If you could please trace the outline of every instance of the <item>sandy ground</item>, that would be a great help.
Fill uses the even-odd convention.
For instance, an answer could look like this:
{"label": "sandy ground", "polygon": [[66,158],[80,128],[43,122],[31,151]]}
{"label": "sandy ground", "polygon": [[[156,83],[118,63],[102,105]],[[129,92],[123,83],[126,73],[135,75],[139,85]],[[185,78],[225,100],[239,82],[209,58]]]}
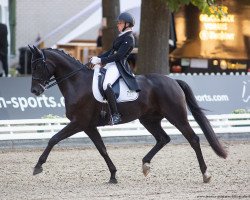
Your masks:
{"label": "sandy ground", "polygon": [[40,199],[47,200],[68,199],[72,200],[79,199],[99,200],[134,199],[138,200],[145,199],[151,200],[162,199],[177,200],[200,199],[198,200],[227,199],[250,199],[250,142],[226,142],[229,153],[228,159],[224,160],[216,156],[212,150],[206,143],[202,145],[202,150],[210,172],[212,176],[211,182],[207,184],[202,183],[202,178],[194,152],[188,144],[170,145],[163,148],[155,157],[152,161],[150,174],[145,178],[141,171],[141,159],[150,149],[152,145],[107,146],[108,152],[112,159],[118,170],[117,174],[118,184],[107,184],[110,174],[104,161],[95,148],[87,148],[75,149],[71,148],[63,149],[55,148],[50,155],[44,167],[44,172],[36,176],[31,175],[33,168],[43,149],[29,150],[2,150],[0,154],[0,200],[7,200]]}

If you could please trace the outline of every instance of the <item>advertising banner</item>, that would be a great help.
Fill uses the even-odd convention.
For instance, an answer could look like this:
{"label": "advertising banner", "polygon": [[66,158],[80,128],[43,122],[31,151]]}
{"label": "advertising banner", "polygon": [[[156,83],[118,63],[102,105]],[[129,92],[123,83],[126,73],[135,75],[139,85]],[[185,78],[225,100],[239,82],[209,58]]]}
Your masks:
{"label": "advertising banner", "polygon": [[[31,82],[31,77],[21,77],[17,78],[0,78],[0,120],[13,119],[38,119],[52,115],[63,117],[65,117],[65,109],[64,100],[57,86],[55,86],[45,91],[41,96],[37,97],[30,92]],[[172,78],[186,81],[191,87],[200,106],[205,109],[205,113],[213,115],[216,114],[229,114],[239,109],[242,109],[250,111],[250,76],[186,76],[181,75],[179,76],[172,76]]]}
{"label": "advertising banner", "polygon": [[250,112],[250,76],[248,75],[237,76],[223,75],[216,75],[214,76],[209,75],[205,76],[175,76],[174,79],[180,79],[186,81],[191,87],[200,106],[205,109],[205,113],[209,115],[220,114],[228,114],[232,113],[237,110],[242,109]]}
{"label": "advertising banner", "polygon": [[51,114],[56,115],[62,117],[65,115],[65,110],[64,99],[61,94],[57,85],[45,91],[42,95],[37,97],[30,92],[31,84],[31,77],[18,77],[16,78],[0,78],[0,120],[7,119],[38,119],[46,116]]}

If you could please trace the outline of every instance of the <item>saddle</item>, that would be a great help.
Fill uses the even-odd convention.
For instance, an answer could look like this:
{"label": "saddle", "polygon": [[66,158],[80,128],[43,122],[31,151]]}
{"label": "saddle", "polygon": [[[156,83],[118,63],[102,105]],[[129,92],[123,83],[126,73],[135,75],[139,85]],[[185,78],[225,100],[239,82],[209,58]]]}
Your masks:
{"label": "saddle", "polygon": [[[137,92],[130,90],[124,81],[122,77],[121,77],[117,79],[117,80],[112,86],[112,88],[115,94],[117,102],[124,102],[133,101],[137,99],[139,95]],[[100,102],[105,103],[107,102],[104,97],[104,93],[102,85],[105,77],[106,69],[99,67],[101,66],[96,65],[93,69],[94,69],[94,72],[92,86],[92,91],[94,96],[96,100]]]}

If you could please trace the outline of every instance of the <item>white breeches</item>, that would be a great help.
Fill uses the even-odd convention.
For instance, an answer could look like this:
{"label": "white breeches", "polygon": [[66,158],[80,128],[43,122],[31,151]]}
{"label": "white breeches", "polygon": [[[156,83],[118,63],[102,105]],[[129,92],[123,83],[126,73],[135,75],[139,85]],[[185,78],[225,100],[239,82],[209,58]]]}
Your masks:
{"label": "white breeches", "polygon": [[106,73],[105,78],[103,84],[103,89],[106,90],[108,85],[108,84],[112,84],[111,85],[118,79],[120,75],[115,62],[112,62],[105,65],[107,66],[103,67],[107,70]]}

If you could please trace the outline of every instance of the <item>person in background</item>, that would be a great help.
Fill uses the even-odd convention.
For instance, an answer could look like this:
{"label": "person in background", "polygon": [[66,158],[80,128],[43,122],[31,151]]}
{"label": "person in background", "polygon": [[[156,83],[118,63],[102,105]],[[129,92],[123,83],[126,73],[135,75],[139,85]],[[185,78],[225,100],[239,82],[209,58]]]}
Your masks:
{"label": "person in background", "polygon": [[134,73],[136,72],[136,62],[137,58],[138,44],[138,33],[137,35],[134,31],[133,35],[135,39],[135,48],[137,48],[136,52],[133,52],[128,56],[127,60],[131,68]]}
{"label": "person in background", "polygon": [[0,61],[2,62],[2,66],[6,77],[8,76],[8,41],[7,37],[8,33],[7,26],[5,24],[1,23],[0,24]]}
{"label": "person in background", "polygon": [[4,72],[2,62],[0,59],[0,77],[3,77]]}
{"label": "person in background", "polygon": [[101,27],[98,31],[98,36],[96,42],[97,47],[102,47],[102,29]]}
{"label": "person in background", "polygon": [[132,28],[135,23],[134,17],[130,13],[124,12],[119,15],[117,19],[117,28],[120,33],[113,43],[113,47],[108,51],[104,53],[99,56],[95,56],[90,59],[90,62],[94,65],[99,65],[106,69],[106,74],[104,79],[103,86],[104,93],[109,105],[111,113],[111,125],[116,124],[121,121],[121,117],[119,113],[118,114],[117,104],[114,92],[112,88],[112,84],[121,76],[131,91],[132,90],[138,92],[140,91],[139,87],[127,61],[128,57],[132,51],[135,45],[135,40],[133,34]]}

